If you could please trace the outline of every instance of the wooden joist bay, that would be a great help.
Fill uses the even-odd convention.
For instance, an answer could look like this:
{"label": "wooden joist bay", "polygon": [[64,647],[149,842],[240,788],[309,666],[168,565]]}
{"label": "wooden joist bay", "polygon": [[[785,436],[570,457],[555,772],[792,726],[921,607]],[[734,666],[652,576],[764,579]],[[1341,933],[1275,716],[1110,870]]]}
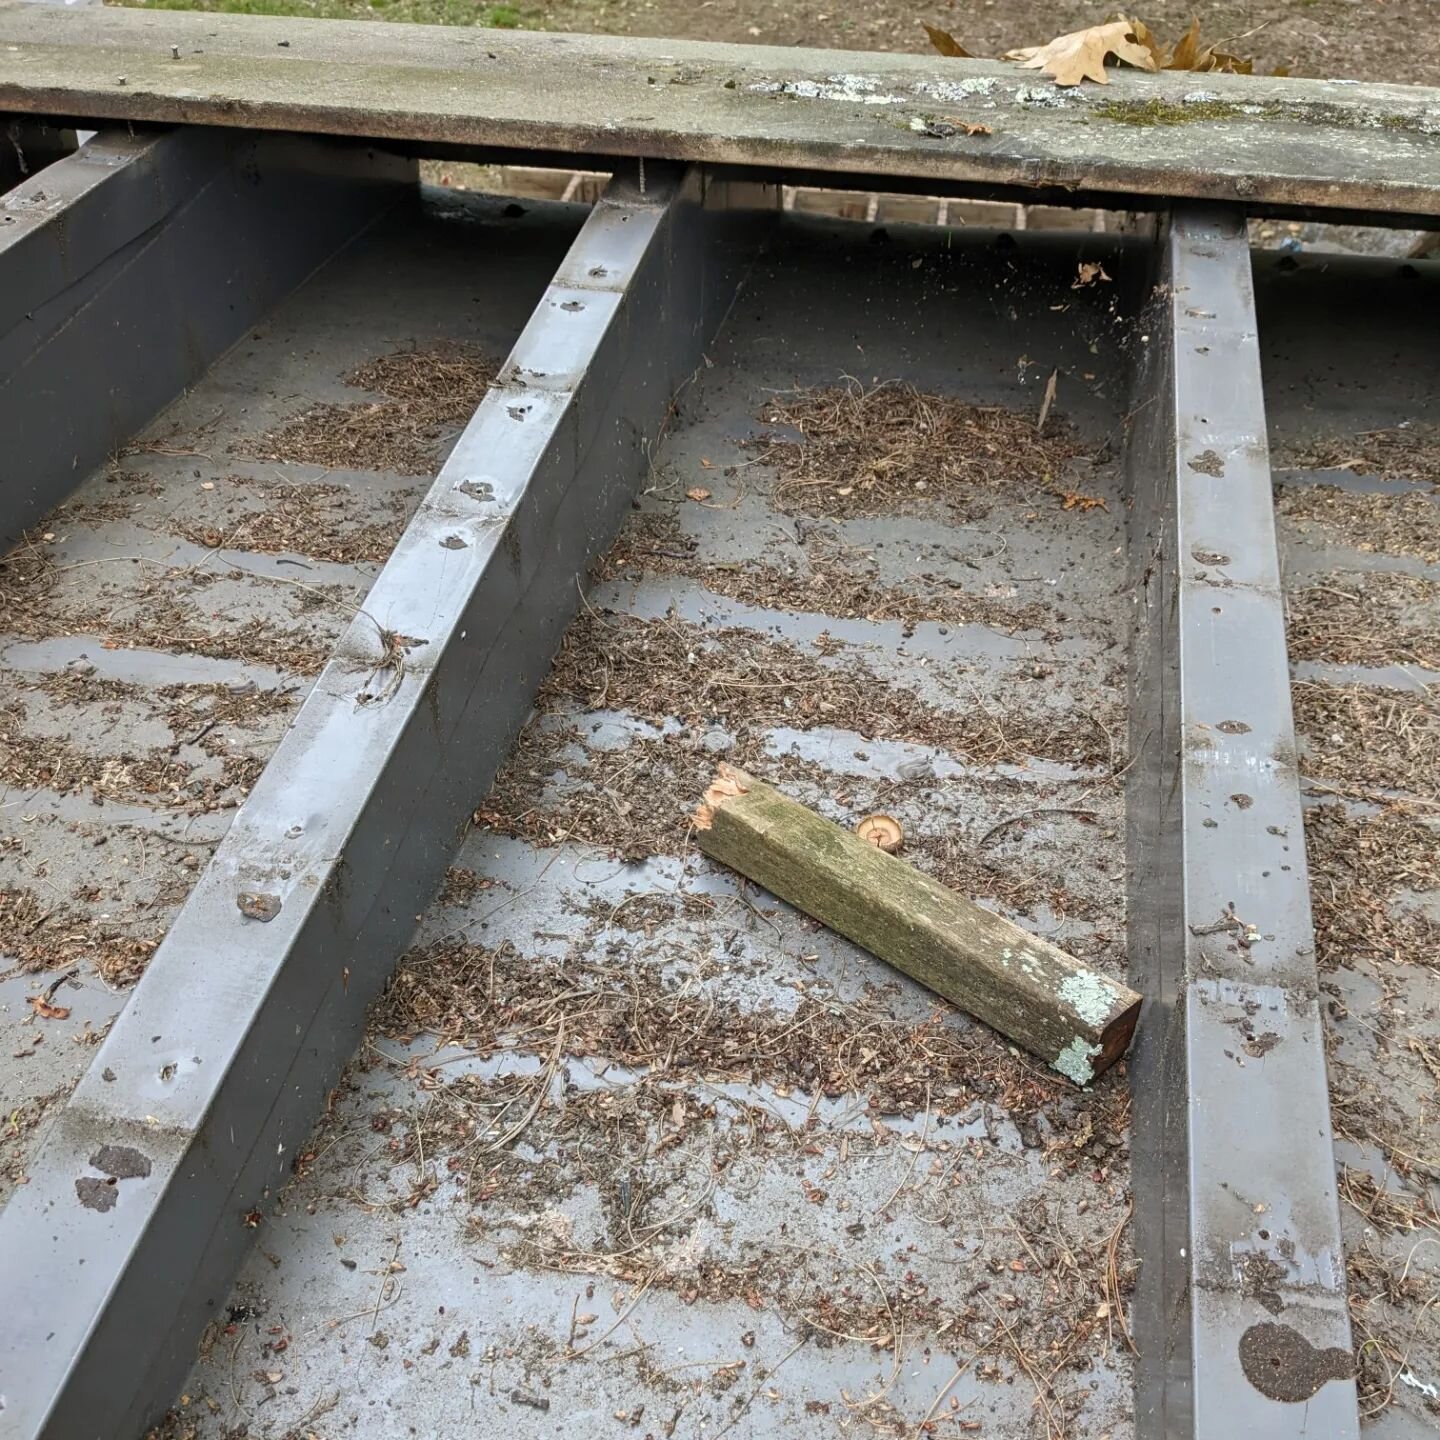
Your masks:
{"label": "wooden joist bay", "polygon": [[1440,90],[1397,85],[1116,69],[1108,85],[1059,89],[1041,75],[1004,62],[661,40],[98,7],[77,10],[0,0],[0,111],[93,120],[225,125],[549,155],[637,156],[910,182],[960,192],[1240,200],[1256,211],[1314,209],[1416,217],[1440,215]]}
{"label": "wooden joist bay", "polygon": [[693,818],[700,849],[839,932],[1045,1060],[1077,1085],[1085,1085],[1124,1054],[1136,1025],[1143,997],[1126,986],[1068,956],[1057,947],[953,891],[921,871],[735,767],[722,763]]}

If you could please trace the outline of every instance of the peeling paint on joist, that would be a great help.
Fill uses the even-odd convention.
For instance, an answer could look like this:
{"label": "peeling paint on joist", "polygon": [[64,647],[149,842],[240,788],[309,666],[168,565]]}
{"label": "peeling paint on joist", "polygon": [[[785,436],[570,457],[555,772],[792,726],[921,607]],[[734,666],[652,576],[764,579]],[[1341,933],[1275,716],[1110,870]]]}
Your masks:
{"label": "peeling paint on joist", "polygon": [[[1440,89],[1283,78],[1116,71],[1109,86],[1060,90],[1002,62],[454,28],[97,8],[76,12],[0,0],[0,109],[68,117],[212,124],[358,136],[393,141],[659,158],[932,180],[952,185],[1044,187],[1076,192],[1242,200],[1249,204],[1440,215]],[[909,123],[941,111],[987,126],[989,134],[936,138]]]}

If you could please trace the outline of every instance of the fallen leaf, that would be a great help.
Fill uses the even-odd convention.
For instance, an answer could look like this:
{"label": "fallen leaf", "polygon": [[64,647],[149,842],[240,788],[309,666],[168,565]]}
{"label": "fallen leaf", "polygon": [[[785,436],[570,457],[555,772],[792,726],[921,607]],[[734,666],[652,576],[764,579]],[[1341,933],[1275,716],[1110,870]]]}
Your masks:
{"label": "fallen leaf", "polygon": [[712,461],[707,458],[701,457],[700,464],[703,469],[713,469],[714,465]]}
{"label": "fallen leaf", "polygon": [[1048,377],[1037,422],[1037,432],[1042,431],[1055,398],[1058,380],[1058,369],[1054,369]]}
{"label": "fallen leaf", "polygon": [[1216,50],[1210,52],[1211,64],[1208,68],[1211,72],[1247,75],[1253,74],[1253,60],[1239,57],[1225,52]]}
{"label": "fallen leaf", "polygon": [[943,55],[953,58],[975,58],[972,53],[959,44],[950,33],[932,26],[922,21],[921,23],[935,49]]}
{"label": "fallen leaf", "polygon": [[1100,282],[1110,283],[1111,278],[1105,270],[1101,262],[1080,262],[1077,268],[1077,278],[1072,284],[1071,289],[1079,289]]}
{"label": "fallen leaf", "polygon": [[54,1005],[43,996],[31,996],[28,1001],[37,1016],[43,1019],[63,1020],[69,1017],[71,1013],[70,1007]]}
{"label": "fallen leaf", "polygon": [[1023,68],[1038,69],[1051,76],[1059,86],[1074,86],[1088,79],[1100,84],[1108,84],[1104,60],[1109,56],[1140,69],[1152,72],[1160,68],[1151,48],[1137,40],[1132,21],[1121,19],[1058,37],[1043,46],[1023,48],[1007,52],[1004,59],[1021,62]]}
{"label": "fallen leaf", "polygon": [[1199,38],[1200,30],[1198,17],[1192,19],[1192,23],[1188,31],[1176,44],[1169,59],[1165,63],[1165,69],[1194,70],[1200,54]]}
{"label": "fallen leaf", "polygon": [[1149,51],[1157,69],[1163,68],[1166,57],[1166,51],[1150,29],[1141,21],[1135,19],[1130,22],[1135,40]]}
{"label": "fallen leaf", "polygon": [[1096,508],[1108,511],[1108,506],[1104,499],[1100,497],[1087,496],[1077,492],[1065,491],[1056,491],[1062,502],[1062,508],[1066,510],[1078,510],[1082,512],[1087,512]]}
{"label": "fallen leaf", "polygon": [[696,502],[701,502],[709,499],[712,493],[709,489],[697,486],[691,488],[686,491],[687,498]]}
{"label": "fallen leaf", "polygon": [[1189,30],[1177,42],[1163,66],[1167,69],[1203,73],[1220,73],[1253,74],[1253,61],[1201,44],[1199,18],[1193,19]]}

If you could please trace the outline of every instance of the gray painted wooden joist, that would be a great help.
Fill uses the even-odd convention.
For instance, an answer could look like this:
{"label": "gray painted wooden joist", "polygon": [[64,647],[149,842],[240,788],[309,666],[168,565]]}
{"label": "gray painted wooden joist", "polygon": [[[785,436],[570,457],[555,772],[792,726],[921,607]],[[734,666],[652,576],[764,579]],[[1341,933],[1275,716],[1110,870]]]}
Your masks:
{"label": "gray painted wooden joist", "polygon": [[1140,1440],[1357,1439],[1359,1426],[1293,722],[1250,252],[1243,212],[1219,207],[1177,207],[1163,231],[1129,440],[1133,639],[1128,791],[1130,980],[1148,999],[1131,1060],[1136,1248],[1144,1258],[1131,1317],[1139,1346],[1136,1427]]}
{"label": "gray painted wooden joist", "polygon": [[366,1006],[382,986],[449,863],[472,808],[508,752],[580,597],[576,579],[610,543],[649,464],[649,446],[728,309],[774,210],[774,193],[706,182],[696,171],[652,165],[642,190],[633,167],[610,182],[445,465],[69,1100],[58,1112],[22,1186],[0,1213],[0,1430],[4,1440],[107,1440],[141,1433],[170,1403],[253,1235],[245,1217],[284,1181],[338,1071],[359,1040]]}
{"label": "gray painted wooden joist", "polygon": [[[0,0],[0,110],[74,118],[214,124],[547,153],[643,157],[925,181],[949,188],[1056,189],[1089,197],[1154,195],[1243,201],[1250,209],[1315,207],[1423,216],[1440,215],[1440,89],[1385,84],[1114,70],[1110,85],[1060,90],[1040,74],[1004,62],[643,39],[101,8],[73,11]],[[912,128],[912,120],[942,116],[987,126],[990,133],[936,138]]]}
{"label": "gray painted wooden joist", "polygon": [[195,127],[134,133],[114,126],[0,196],[0,432],[7,448],[0,469],[0,547],[12,543],[196,378],[284,295],[391,206],[414,192],[415,162],[378,149],[315,138]]}

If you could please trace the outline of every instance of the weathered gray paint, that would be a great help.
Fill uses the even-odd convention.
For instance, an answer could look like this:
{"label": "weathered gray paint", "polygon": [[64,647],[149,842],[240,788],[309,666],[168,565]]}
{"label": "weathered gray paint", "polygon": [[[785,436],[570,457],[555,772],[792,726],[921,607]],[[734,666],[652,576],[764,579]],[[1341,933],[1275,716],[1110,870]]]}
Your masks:
{"label": "weathered gray paint", "polygon": [[[702,197],[699,178],[654,173],[644,189],[618,178],[591,217],[458,445],[34,1162],[30,1181],[0,1216],[0,1360],[8,1436],[79,1440],[132,1433],[166,1405],[250,1240],[244,1214],[284,1177],[334,1075],[355,1044],[362,1018],[458,844],[470,808],[505,753],[577,600],[576,577],[615,531],[675,389],[691,372],[732,297],[750,247],[751,216],[724,210],[725,194]],[[102,1190],[101,1144],[134,1149],[149,1171]]]}
{"label": "weathered gray paint", "polygon": [[119,447],[327,257],[413,188],[414,162],[361,146],[296,137],[194,129],[154,133],[107,132],[0,196],[0,431],[7,439],[0,479],[0,544],[11,542],[65,496],[85,473]]}
{"label": "weathered gray paint", "polygon": [[75,132],[70,128],[53,125],[41,120],[10,118],[0,130],[0,194],[75,150],[77,142]]}
{"label": "weathered gray paint", "polygon": [[[1059,90],[1045,77],[1002,62],[657,40],[101,8],[72,14],[0,1],[0,109],[51,115],[215,124],[541,151],[622,155],[1053,189],[1090,194],[1151,194],[1242,200],[1249,206],[1294,205],[1440,213],[1440,93],[1426,88],[1116,69],[1108,85]],[[933,136],[910,125],[938,115],[984,125],[990,133]],[[1132,110],[1156,101],[1169,108],[1158,125]]]}
{"label": "weathered gray paint", "polygon": [[[1132,983],[1149,997],[1134,1050],[1136,1247],[1144,1257],[1133,1321],[1142,1352],[1137,1412],[1141,1440],[1315,1437],[1343,1440],[1358,1433],[1355,1388],[1348,1374],[1350,1340],[1284,634],[1252,282],[1243,215],[1219,209],[1177,210],[1162,238],[1159,282],[1135,392],[1129,462],[1134,496],[1131,549],[1136,620],[1129,807]],[[1302,1402],[1271,1397],[1312,1387]]]}

